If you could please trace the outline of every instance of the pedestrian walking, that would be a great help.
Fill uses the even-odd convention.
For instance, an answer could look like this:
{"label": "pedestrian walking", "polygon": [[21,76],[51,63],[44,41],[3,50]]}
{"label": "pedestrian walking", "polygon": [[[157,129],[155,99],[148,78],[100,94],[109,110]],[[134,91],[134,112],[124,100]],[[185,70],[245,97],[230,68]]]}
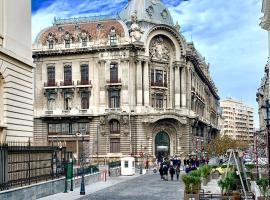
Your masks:
{"label": "pedestrian walking", "polygon": [[173,181],[173,177],[175,173],[175,170],[173,166],[171,164],[170,169],[170,171],[169,169],[171,177],[171,181]]}
{"label": "pedestrian walking", "polygon": [[164,177],[163,180],[168,181],[168,170],[169,170],[167,165],[165,164],[163,167],[163,173]]}
{"label": "pedestrian walking", "polygon": [[180,167],[179,164],[176,168],[175,173],[176,171],[176,176],[178,182],[179,179],[180,171]]}
{"label": "pedestrian walking", "polygon": [[163,165],[161,163],[159,170],[160,175],[162,180],[164,179],[164,172]]}

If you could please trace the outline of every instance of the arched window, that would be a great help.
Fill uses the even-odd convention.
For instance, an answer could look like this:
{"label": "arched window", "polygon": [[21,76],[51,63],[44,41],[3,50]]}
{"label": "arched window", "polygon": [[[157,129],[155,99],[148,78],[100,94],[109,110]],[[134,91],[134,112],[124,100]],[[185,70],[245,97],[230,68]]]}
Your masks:
{"label": "arched window", "polygon": [[120,125],[119,121],[115,120],[111,120],[110,123],[110,134],[120,134]]}

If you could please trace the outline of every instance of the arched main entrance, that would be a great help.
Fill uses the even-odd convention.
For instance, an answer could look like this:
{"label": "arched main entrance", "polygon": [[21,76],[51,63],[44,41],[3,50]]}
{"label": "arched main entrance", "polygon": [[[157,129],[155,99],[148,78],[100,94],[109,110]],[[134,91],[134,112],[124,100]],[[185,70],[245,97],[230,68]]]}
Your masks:
{"label": "arched main entrance", "polygon": [[162,131],[158,133],[155,138],[155,154],[156,158],[160,159],[159,160],[165,157],[168,157],[170,154],[170,138],[168,134],[166,132]]}

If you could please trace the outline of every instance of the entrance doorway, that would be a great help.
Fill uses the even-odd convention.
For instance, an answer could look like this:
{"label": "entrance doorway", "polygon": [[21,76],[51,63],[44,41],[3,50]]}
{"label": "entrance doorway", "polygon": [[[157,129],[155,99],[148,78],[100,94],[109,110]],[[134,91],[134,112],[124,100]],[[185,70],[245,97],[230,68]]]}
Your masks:
{"label": "entrance doorway", "polygon": [[169,136],[166,132],[162,131],[157,134],[155,138],[155,154],[156,158],[160,161],[162,161],[163,158],[171,156],[170,155],[170,140]]}

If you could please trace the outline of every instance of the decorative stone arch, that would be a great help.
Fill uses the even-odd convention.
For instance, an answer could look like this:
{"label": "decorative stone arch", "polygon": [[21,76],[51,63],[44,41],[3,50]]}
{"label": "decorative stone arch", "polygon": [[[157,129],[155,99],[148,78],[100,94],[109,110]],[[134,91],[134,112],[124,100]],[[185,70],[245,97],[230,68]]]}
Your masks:
{"label": "decorative stone arch", "polygon": [[152,142],[153,150],[153,155],[157,156],[156,147],[156,138],[158,134],[163,132],[167,133],[169,137],[170,142],[169,146],[170,144],[169,151],[171,156],[177,152],[176,144],[177,140],[177,126],[171,122],[165,121],[162,120],[154,124],[152,128],[152,132],[153,138]]}
{"label": "decorative stone arch", "polygon": [[166,36],[173,44],[175,49],[176,59],[175,61],[181,61],[181,58],[186,54],[185,49],[185,41],[181,35],[175,30],[172,28],[168,26],[163,25],[161,26],[156,26],[149,30],[149,31],[146,35],[145,45],[146,49],[145,56],[149,57],[149,50],[150,44],[153,38],[159,35]]}

